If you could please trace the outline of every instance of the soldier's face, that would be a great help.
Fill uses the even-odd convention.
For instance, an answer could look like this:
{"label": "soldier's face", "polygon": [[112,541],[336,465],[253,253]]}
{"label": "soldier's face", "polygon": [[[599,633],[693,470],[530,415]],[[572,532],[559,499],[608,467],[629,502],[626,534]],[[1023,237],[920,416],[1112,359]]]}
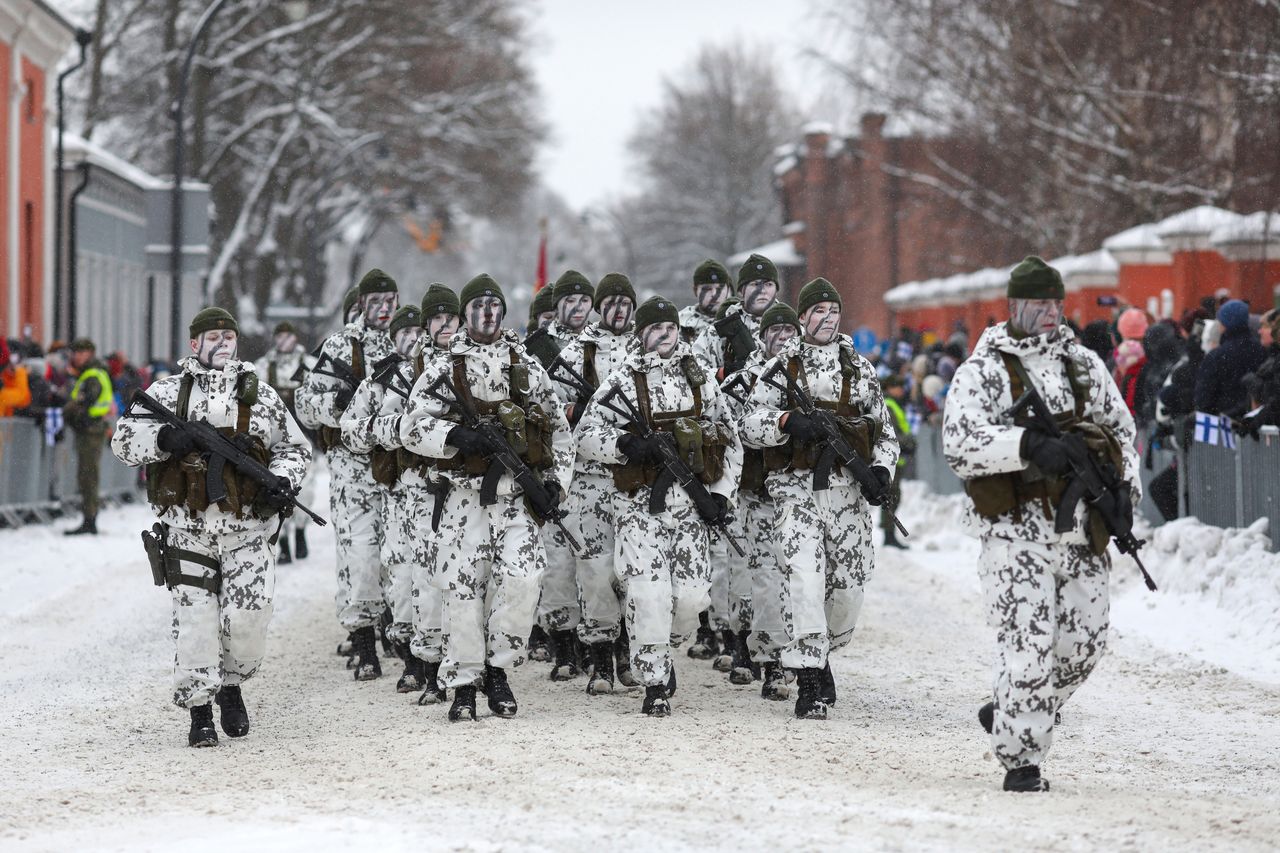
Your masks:
{"label": "soldier's face", "polygon": [[422,328],[419,326],[410,326],[397,331],[393,341],[396,352],[402,356],[408,357],[413,347],[422,335]]}
{"label": "soldier's face", "polygon": [[817,303],[808,309],[800,318],[801,324],[804,330],[804,339],[806,343],[822,346],[834,340],[838,333],[841,313],[840,305],[833,301],[824,301]]}
{"label": "soldier's face", "polygon": [[377,330],[386,330],[389,326],[392,317],[398,306],[398,292],[375,292],[362,297],[364,318],[366,327]]}
{"label": "soldier's face", "polygon": [[630,323],[634,310],[634,302],[630,297],[623,295],[612,295],[604,299],[599,307],[601,318],[601,325],[616,334],[622,333]]}
{"label": "soldier's face", "polygon": [[778,287],[776,282],[765,280],[755,280],[747,283],[742,287],[741,298],[746,311],[755,316],[761,315],[776,299]]}
{"label": "soldier's face", "polygon": [[1063,301],[1054,299],[1009,299],[1010,323],[1015,330],[1029,336],[1056,335],[1062,321]]}
{"label": "soldier's face", "polygon": [[279,332],[274,337],[274,344],[277,351],[283,353],[289,353],[293,352],[299,342],[295,333],[289,332]]}
{"label": "soldier's face", "polygon": [[451,313],[440,313],[433,316],[428,322],[427,331],[434,346],[441,349],[447,347],[460,324],[459,318]]}
{"label": "soldier's face", "polygon": [[716,282],[714,283],[700,284],[695,286],[695,297],[698,308],[704,313],[710,314],[714,312],[728,295],[729,288],[727,282]]}
{"label": "soldier's face", "polygon": [[767,356],[772,357],[777,356],[787,341],[795,337],[797,333],[796,328],[789,323],[771,325],[764,330],[763,339],[766,346]]}
{"label": "soldier's face", "polygon": [[222,370],[230,360],[234,359],[238,348],[238,333],[230,330],[210,330],[201,334],[198,338],[190,340],[190,346],[200,364],[209,369]]}
{"label": "soldier's face", "polygon": [[587,322],[592,306],[592,297],[586,294],[572,294],[561,299],[557,304],[557,318],[560,324],[573,331],[581,330]]}
{"label": "soldier's face", "polygon": [[500,335],[505,312],[501,301],[495,296],[479,296],[470,300],[465,307],[468,334],[475,341],[482,344],[495,342]]}
{"label": "soldier's face", "polygon": [[680,337],[678,323],[669,321],[652,324],[644,328],[641,337],[641,342],[646,353],[655,353],[661,358],[665,359],[670,358],[675,349]]}
{"label": "soldier's face", "polygon": [[554,310],[541,312],[536,316],[535,325],[535,329],[542,329],[548,327],[556,318],[556,312]]}

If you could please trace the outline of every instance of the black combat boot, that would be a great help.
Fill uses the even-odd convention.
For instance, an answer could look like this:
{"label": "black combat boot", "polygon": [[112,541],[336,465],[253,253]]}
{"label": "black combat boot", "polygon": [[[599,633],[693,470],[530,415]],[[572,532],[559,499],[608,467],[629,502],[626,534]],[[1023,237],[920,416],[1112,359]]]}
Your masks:
{"label": "black combat boot", "polygon": [[424,663],[411,653],[408,644],[402,643],[396,643],[397,654],[403,659],[404,667],[402,674],[397,681],[396,688],[397,693],[409,693],[421,690],[424,682]]}
{"label": "black combat boot", "polygon": [[668,717],[671,712],[670,698],[666,687],[661,685],[646,686],[646,694],[642,704],[642,712],[647,715],[655,717]]}
{"label": "black combat boot", "polygon": [[63,532],[65,536],[69,536],[86,535],[84,534],[96,535],[98,532],[96,525],[96,516],[85,516],[80,526]]}
{"label": "black combat boot", "polygon": [[629,639],[624,622],[621,626],[619,636],[614,642],[614,653],[616,664],[616,681],[623,686],[630,688],[640,686],[633,674],[630,657]]}
{"label": "black combat boot", "polygon": [[687,652],[689,657],[701,660],[709,660],[715,658],[719,653],[719,647],[715,633],[711,628],[709,622],[709,615],[706,610],[699,614],[700,623],[693,642]]}
{"label": "black combat boot", "polygon": [[760,678],[760,666],[751,660],[747,645],[747,638],[749,631],[743,630],[734,635],[734,643],[732,661],[732,667],[729,674],[729,681],[736,685],[747,685]]}
{"label": "black combat boot", "polygon": [[508,682],[505,670],[485,664],[485,671],[484,690],[486,694],[488,707],[493,714],[499,717],[506,718],[514,717],[518,710],[516,700]]}
{"label": "black combat boot", "polygon": [[903,550],[907,550],[908,546],[897,538],[897,534],[896,527],[892,526],[885,529],[884,538],[884,546]]}
{"label": "black combat boot", "polygon": [[353,632],[354,672],[354,679],[358,681],[367,681],[376,679],[382,675],[380,664],[377,653],[377,643],[373,626],[366,626]]}
{"label": "black combat boot", "polygon": [[566,681],[574,679],[580,674],[575,658],[574,638],[572,630],[558,630],[551,633],[550,637],[554,655],[554,664],[550,674],[550,679],[554,681]]}
{"label": "black combat boot", "polygon": [[614,689],[614,644],[608,641],[604,641],[590,645],[590,652],[593,662],[592,672],[586,687],[586,692],[591,695],[599,695],[612,693]]}
{"label": "black combat boot", "polygon": [[827,707],[835,706],[837,697],[834,676],[828,659],[821,673],[822,677],[820,694]]}
{"label": "black combat boot", "polygon": [[1003,790],[1011,792],[1046,792],[1050,790],[1048,781],[1042,778],[1039,766],[1028,766],[1007,771],[1003,784]]}
{"label": "black combat boot", "polygon": [[454,700],[448,713],[449,722],[456,722],[466,720],[476,721],[476,687],[472,685],[456,687]]}
{"label": "black combat boot", "polygon": [[438,680],[439,662],[423,662],[423,691],[417,701],[421,706],[443,703],[447,698],[447,691],[440,686]]}
{"label": "black combat boot", "polygon": [[353,654],[354,648],[354,632],[349,632],[346,639],[337,645],[336,654],[342,657],[349,657]]}
{"label": "black combat boot", "polygon": [[817,668],[802,668],[797,671],[797,679],[799,687],[797,701],[795,707],[795,716],[800,719],[826,720],[827,716],[827,706],[821,695],[823,672]]}
{"label": "black combat boot", "polygon": [[294,556],[300,561],[308,558],[308,549],[304,528],[298,528],[295,534],[295,541]]}
{"label": "black combat boot", "polygon": [[677,687],[676,674],[673,662],[670,668],[670,672],[666,687],[668,698],[673,697],[675,695]]}
{"label": "black combat boot", "polygon": [[539,626],[535,624],[531,631],[528,643],[529,651],[528,658],[532,661],[547,662],[551,661],[551,653],[548,634]]}
{"label": "black combat boot", "polygon": [[223,685],[214,697],[220,709],[220,720],[222,729],[227,736],[233,738],[243,737],[249,732],[250,726],[249,719],[242,695],[240,685]]}
{"label": "black combat boot", "polygon": [[390,657],[395,653],[392,643],[388,634],[388,630],[394,621],[393,615],[389,606],[385,606],[378,625],[376,634],[381,642],[384,657]]}
{"label": "black combat boot", "polygon": [[994,710],[995,706],[994,702],[986,702],[978,711],[978,719],[981,725],[987,734],[991,734],[993,730],[994,716]]}
{"label": "black combat boot", "polygon": [[280,537],[278,544],[277,564],[281,565],[293,563],[289,542],[287,537]]}
{"label": "black combat boot", "polygon": [[763,680],[761,690],[762,698],[774,701],[783,701],[789,698],[790,690],[786,682],[784,670],[778,662],[770,661],[765,664],[763,670]]}
{"label": "black combat boot", "polygon": [[211,703],[190,707],[190,713],[191,723],[189,735],[189,746],[199,748],[217,746],[218,738],[214,727]]}
{"label": "black combat boot", "polygon": [[713,659],[713,669],[722,672],[730,672],[733,665],[733,658],[736,641],[736,635],[731,630],[723,629],[720,633],[720,643],[719,654]]}

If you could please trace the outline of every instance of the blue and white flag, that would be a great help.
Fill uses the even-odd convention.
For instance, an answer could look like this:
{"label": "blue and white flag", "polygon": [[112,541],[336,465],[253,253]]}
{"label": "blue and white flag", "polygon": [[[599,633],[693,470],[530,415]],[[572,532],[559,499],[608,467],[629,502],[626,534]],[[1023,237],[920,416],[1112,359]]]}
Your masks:
{"label": "blue and white flag", "polygon": [[50,447],[54,446],[57,436],[63,428],[63,413],[61,408],[50,408],[45,411],[44,432],[45,444]]}
{"label": "blue and white flag", "polygon": [[911,433],[916,433],[923,421],[922,413],[913,405],[907,407],[904,413]]}
{"label": "blue and white flag", "polygon": [[1236,438],[1232,430],[1230,418],[1226,416],[1196,411],[1195,416],[1194,438],[1196,442],[1225,447],[1229,449],[1236,449]]}

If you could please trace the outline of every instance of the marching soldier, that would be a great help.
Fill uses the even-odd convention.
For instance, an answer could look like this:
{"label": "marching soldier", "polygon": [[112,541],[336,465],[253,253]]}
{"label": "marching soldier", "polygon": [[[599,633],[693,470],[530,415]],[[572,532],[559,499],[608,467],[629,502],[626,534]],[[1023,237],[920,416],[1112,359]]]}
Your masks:
{"label": "marching soldier", "polygon": [[[556,317],[556,305],[554,283],[543,285],[531,300],[524,344],[529,355],[537,359],[544,368],[549,368],[564,345],[550,333],[550,327]],[[532,628],[529,643],[529,659],[537,661],[551,661],[550,638],[542,625],[541,616]],[[571,660],[563,671],[567,676],[569,667],[575,668]],[[558,674],[553,669],[553,678]]]}
{"label": "marching soldier", "polygon": [[[653,297],[636,311],[636,333],[641,346],[631,350],[589,403],[577,431],[582,457],[611,467],[615,490],[616,556],[625,594],[625,624],[628,632],[633,674],[646,690],[641,712],[653,716],[668,716],[676,679],[670,649],[696,630],[699,612],[707,606],[711,571],[707,560],[708,524],[719,527],[723,536],[741,463],[741,450],[717,383],[707,375],[681,337],[677,308],[663,297]],[[696,478],[688,487],[674,486],[665,445]]]}
{"label": "marching soldier", "polygon": [[540,329],[547,328],[556,318],[556,304],[554,284],[543,286],[535,295],[530,305],[527,333]]}
{"label": "marching soldier", "polygon": [[[300,344],[297,328],[287,320],[277,324],[273,332],[273,348],[254,364],[260,380],[276,390],[292,416],[296,417],[295,392],[301,385],[305,372],[314,366],[315,359],[307,353]],[[277,561],[280,565],[290,563],[295,555],[300,560],[309,556],[305,532],[307,515],[299,513],[290,517],[282,528]],[[312,504],[314,490],[314,468],[309,468],[298,499],[308,506]],[[290,540],[292,536],[296,545],[291,554]]]}
{"label": "marching soldier", "polygon": [[318,446],[327,453],[331,475],[330,499],[337,546],[337,612],[342,626],[349,631],[355,657],[354,679],[371,680],[381,676],[374,630],[384,611],[379,550],[385,509],[382,489],[374,479],[369,455],[351,450],[342,442],[341,419],[360,382],[368,376],[373,366],[393,352],[388,327],[399,302],[396,282],[382,270],[372,269],[361,278],[354,307],[359,316],[324,342],[320,357],[295,395],[300,420],[307,426],[318,430]]}
{"label": "marching soldier", "polygon": [[[1008,791],[1047,791],[1040,767],[1051,746],[1056,713],[1091,673],[1104,649],[1108,624],[1109,535],[1096,510],[1079,500],[1069,532],[1055,532],[1055,510],[1071,483],[1070,449],[1081,440],[1095,458],[1109,461],[1124,479],[1115,501],[1129,517],[1140,496],[1134,422],[1122,397],[1098,356],[1080,344],[1063,321],[1064,286],[1059,272],[1032,255],[1012,270],[1007,290],[1010,320],[987,329],[953,379],[944,413],[943,442],[948,463],[965,482],[970,501],[965,521],[982,543],[979,572],[989,623],[997,633],[994,699],[979,710],[979,720],[992,737],[993,752],[1006,771],[1003,788]],[[1009,412],[1014,403],[1033,390],[1041,396],[1063,431],[1056,436],[1039,421]]]}
{"label": "marching soldier", "polygon": [[[798,718],[825,719],[837,696],[828,654],[850,642],[863,599],[863,589],[874,568],[870,505],[879,505],[887,498],[899,450],[890,428],[875,370],[839,332],[842,301],[837,289],[820,277],[802,288],[797,305],[802,335],[786,342],[776,356],[767,362],[753,388],[742,425],[742,437],[747,446],[764,449],[766,486],[776,505],[774,534],[778,542],[790,605],[789,642],[780,657],[784,666],[796,670],[799,688],[795,711]],[[815,418],[798,407],[803,394],[835,418],[842,439],[870,470],[874,484],[860,485],[847,464],[831,463],[831,442]]]}
{"label": "marching soldier", "polygon": [[68,531],[64,531],[64,535],[97,534],[96,519],[99,502],[99,475],[102,450],[106,440],[106,419],[113,406],[113,389],[110,377],[104,365],[95,356],[96,347],[88,338],[79,338],[71,343],[70,371],[75,377],[69,400],[63,411],[64,418],[75,434],[78,491],[81,497],[83,518],[81,525]]}
{"label": "marching soldier", "polygon": [[[507,305],[501,288],[489,275],[474,277],[459,294],[465,326],[449,341],[448,357],[437,358],[416,382],[401,427],[401,441],[410,451],[432,458],[448,490],[440,519],[436,580],[443,593],[444,657],[440,675],[441,686],[455,690],[449,720],[475,719],[475,689],[483,685],[491,712],[500,717],[514,717],[518,707],[505,671],[522,663],[546,563],[539,521],[558,516],[558,505],[573,473],[574,440],[550,380],[541,365],[529,358],[514,332],[501,328]],[[510,464],[533,473],[524,479],[534,491],[519,485],[497,455],[505,453]]]}
{"label": "marching soldier", "polygon": [[752,253],[743,264],[738,273],[736,298],[726,301],[717,313],[716,321],[703,330],[694,344],[695,352],[714,372],[723,369],[725,375],[740,370],[752,353],[758,349],[760,320],[766,310],[776,302],[779,288],[779,277],[775,266],[767,257]]}
{"label": "marching soldier", "polygon": [[163,573],[174,600],[173,633],[176,646],[173,702],[190,710],[190,747],[216,746],[211,701],[219,703],[222,730],[228,737],[242,737],[249,732],[249,720],[240,685],[256,673],[264,655],[267,625],[272,615],[275,573],[274,536],[279,532],[278,514],[290,506],[311,458],[310,446],[277,393],[268,385],[259,383],[252,363],[237,361],[238,327],[234,317],[220,308],[206,308],[194,316],[189,329],[192,355],[181,362],[181,372],[154,383],[148,393],[182,420],[204,421],[248,448],[249,455],[269,468],[276,481],[265,485],[228,466],[224,471],[226,498],[209,504],[205,482],[212,472],[190,435],[177,426],[128,414],[118,422],[111,449],[126,465],[147,465],[148,499],[161,521]]}
{"label": "marching soldier", "polygon": [[555,301],[555,318],[547,327],[549,332],[563,347],[577,337],[587,325],[593,306],[593,297],[594,289],[589,280],[580,272],[569,269],[558,278],[553,289],[553,297]]}
{"label": "marching soldier", "polygon": [[731,278],[726,268],[718,262],[707,258],[694,269],[692,281],[694,304],[680,309],[679,316],[682,339],[691,344],[707,329],[711,328],[720,305],[731,293]]}

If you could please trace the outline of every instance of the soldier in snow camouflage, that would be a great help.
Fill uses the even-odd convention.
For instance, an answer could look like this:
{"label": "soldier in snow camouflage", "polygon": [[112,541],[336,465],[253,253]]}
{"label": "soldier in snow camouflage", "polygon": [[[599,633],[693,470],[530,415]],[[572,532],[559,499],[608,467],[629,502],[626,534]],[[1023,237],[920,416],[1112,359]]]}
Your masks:
{"label": "soldier in snow camouflage", "polygon": [[[796,670],[799,687],[795,713],[800,718],[825,719],[836,692],[828,654],[850,642],[862,603],[864,587],[874,568],[870,505],[885,499],[899,451],[892,429],[884,428],[888,418],[874,368],[853,349],[847,338],[838,335],[842,299],[831,284],[820,277],[805,285],[798,300],[798,315],[803,334],[786,342],[777,355],[766,364],[753,388],[741,428],[745,445],[765,450],[766,486],[777,507],[773,530],[781,545],[780,554],[788,588],[790,641],[780,656],[784,666]],[[789,374],[820,406],[833,412],[845,438],[871,468],[881,488],[867,495],[840,465],[830,471],[829,488],[817,489],[818,461],[825,442],[811,419],[791,407],[790,396],[763,379],[771,373],[781,386]]]}
{"label": "soldier in snow camouflage", "polygon": [[1072,531],[1056,534],[1053,514],[1070,472],[1060,440],[1007,414],[1026,384],[1032,384],[1070,432],[1080,432],[1094,452],[1109,455],[1129,484],[1133,505],[1140,499],[1134,421],[1099,357],[1078,343],[1069,328],[1061,324],[1064,289],[1059,272],[1032,256],[1013,269],[1008,289],[1010,321],[987,329],[952,381],[944,414],[944,450],[951,468],[964,480],[971,499],[965,524],[983,543],[979,571],[989,623],[998,635],[993,700],[979,711],[979,720],[991,734],[994,754],[1006,770],[1005,791],[1048,791],[1039,769],[1051,745],[1057,712],[1092,671],[1104,649],[1108,620],[1109,560],[1104,536],[1084,501],[1076,509]]}
{"label": "soldier in snow camouflage", "polygon": [[117,423],[111,450],[128,466],[148,465],[149,498],[168,534],[169,557],[178,561],[179,574],[200,580],[171,584],[175,649],[174,703],[191,711],[190,746],[215,746],[211,701],[220,704],[222,729],[231,738],[246,735],[250,725],[239,686],[257,672],[264,656],[266,629],[272,613],[275,582],[275,537],[284,495],[301,485],[311,456],[310,446],[275,390],[257,382],[252,364],[235,360],[239,330],[233,317],[220,309],[204,309],[190,324],[192,356],[182,360],[180,373],[155,382],[148,391],[160,403],[184,419],[204,421],[223,430],[240,434],[281,481],[277,489],[256,489],[228,467],[224,476],[236,498],[199,506],[208,465],[179,428],[127,414]]}

